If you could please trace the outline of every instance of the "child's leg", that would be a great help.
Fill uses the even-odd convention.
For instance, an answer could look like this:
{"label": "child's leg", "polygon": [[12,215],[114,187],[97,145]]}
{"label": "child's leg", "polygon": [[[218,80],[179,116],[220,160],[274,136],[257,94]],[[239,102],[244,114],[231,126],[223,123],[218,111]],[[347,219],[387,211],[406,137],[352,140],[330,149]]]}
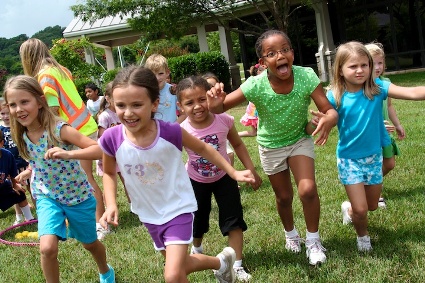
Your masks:
{"label": "child's leg", "polygon": [[393,155],[392,157],[388,158],[383,158],[383,163],[382,170],[383,176],[387,175],[389,172],[395,168],[395,156]]}
{"label": "child's leg", "polygon": [[228,237],[228,242],[229,246],[233,248],[235,250],[236,256],[236,260],[242,260],[243,254],[243,232],[241,228],[239,228],[229,232]]}
{"label": "child's leg", "polygon": [[319,223],[320,213],[320,202],[315,181],[314,159],[303,155],[299,155],[288,158],[288,163],[290,167],[294,177],[295,182],[298,188],[299,196],[303,206],[303,210],[307,229],[308,232],[317,232]]}
{"label": "child's leg", "polygon": [[25,198],[25,200],[19,203],[19,207],[23,214],[26,220],[30,220],[34,219],[33,215],[32,215],[30,207],[27,200]]}
{"label": "child's leg", "polygon": [[364,186],[363,183],[358,183],[360,184],[345,185],[346,192],[351,204],[351,210],[349,210],[349,215],[351,216],[354,227],[358,236],[362,237],[368,234],[367,228],[368,222],[367,214],[369,210],[371,211],[376,210],[378,204],[378,200],[381,190],[382,185],[372,185]]}
{"label": "child's leg", "polygon": [[294,228],[294,223],[292,207],[293,195],[293,189],[291,181],[289,169],[283,171],[272,175],[267,175],[270,181],[275,194],[276,204],[277,211],[280,217],[282,223],[284,227],[285,231],[292,231]]}
{"label": "child's leg", "polygon": [[90,252],[96,262],[100,274],[102,274],[106,273],[109,269],[106,259],[106,251],[104,245],[98,240],[93,241],[95,242],[88,244],[84,244],[83,242],[83,247]]}
{"label": "child's leg", "polygon": [[24,220],[24,218],[21,210],[18,204],[15,204],[14,207],[15,211],[16,219],[14,223],[14,225],[18,224]]}
{"label": "child's leg", "polygon": [[42,235],[40,238],[40,255],[41,265],[46,282],[50,283],[54,283],[59,282],[59,263],[57,258],[58,254],[58,239],[56,235]]}

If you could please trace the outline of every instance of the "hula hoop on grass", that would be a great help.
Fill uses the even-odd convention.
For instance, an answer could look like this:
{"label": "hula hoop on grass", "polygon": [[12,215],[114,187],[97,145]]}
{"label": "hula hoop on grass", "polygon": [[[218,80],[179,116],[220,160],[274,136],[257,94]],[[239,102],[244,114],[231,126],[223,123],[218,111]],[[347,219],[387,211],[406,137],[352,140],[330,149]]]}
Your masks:
{"label": "hula hoop on grass", "polygon": [[37,218],[32,220],[28,221],[14,225],[13,225],[6,229],[0,232],[0,243],[13,246],[37,246],[40,244],[37,242],[16,242],[8,241],[3,239],[3,235],[7,232],[14,229],[18,228],[18,227],[30,225],[38,222]]}

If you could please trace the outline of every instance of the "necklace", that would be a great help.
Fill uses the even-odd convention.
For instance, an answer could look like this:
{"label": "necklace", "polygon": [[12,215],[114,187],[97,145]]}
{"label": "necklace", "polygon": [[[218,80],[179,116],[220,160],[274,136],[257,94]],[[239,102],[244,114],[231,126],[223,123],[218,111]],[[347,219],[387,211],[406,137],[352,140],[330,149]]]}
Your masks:
{"label": "necklace", "polygon": [[27,126],[27,131],[29,132],[33,132],[39,129],[40,127],[41,129],[41,123],[39,126],[34,129],[29,129]]}

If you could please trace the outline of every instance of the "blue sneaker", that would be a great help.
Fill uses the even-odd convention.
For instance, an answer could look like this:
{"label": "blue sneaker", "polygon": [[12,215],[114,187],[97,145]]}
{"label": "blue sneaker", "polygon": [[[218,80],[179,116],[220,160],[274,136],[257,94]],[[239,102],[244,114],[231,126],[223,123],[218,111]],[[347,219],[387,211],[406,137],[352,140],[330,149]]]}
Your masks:
{"label": "blue sneaker", "polygon": [[101,283],[115,283],[115,273],[113,267],[108,264],[109,269],[110,270],[103,274],[100,274],[99,272],[100,282]]}

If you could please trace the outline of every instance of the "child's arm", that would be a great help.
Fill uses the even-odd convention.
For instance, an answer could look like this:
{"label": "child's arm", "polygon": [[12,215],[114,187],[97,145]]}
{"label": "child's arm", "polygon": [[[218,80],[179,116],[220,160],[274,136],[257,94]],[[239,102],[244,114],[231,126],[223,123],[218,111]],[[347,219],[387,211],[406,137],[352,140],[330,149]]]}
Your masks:
{"label": "child's arm", "polygon": [[207,93],[207,97],[209,110],[213,113],[222,113],[240,104],[247,100],[243,94],[242,90],[239,88],[231,93],[227,95],[223,90],[224,86],[222,83],[218,84],[217,82],[216,86],[212,87]]}
{"label": "child's arm", "polygon": [[233,126],[230,130],[227,137],[235,152],[238,157],[242,163],[245,167],[247,169],[251,171],[255,179],[255,183],[252,184],[253,189],[256,190],[261,186],[262,180],[260,176],[258,174],[255,169],[255,167],[250,157],[247,149],[245,145],[239,135],[234,125]]}
{"label": "child's arm", "polygon": [[250,170],[236,171],[213,147],[191,135],[185,130],[181,127],[182,134],[182,138],[183,146],[188,148],[197,153],[226,172],[230,177],[237,181],[242,182],[246,182],[254,184],[256,180]]}
{"label": "child's arm", "polygon": [[314,136],[320,132],[320,136],[316,139],[315,144],[320,145],[324,145],[327,141],[330,132],[333,127],[337,124],[338,120],[338,115],[336,111],[332,106],[326,96],[321,84],[320,83],[312,93],[311,97],[315,103],[319,111],[320,112],[311,111],[312,114],[319,117],[320,119],[316,129],[315,129],[311,135]]}
{"label": "child's arm", "polygon": [[12,187],[15,192],[19,194],[23,193],[24,195],[26,191],[25,191],[15,179],[16,178],[10,178],[10,179],[12,183]]}
{"label": "child's arm", "polygon": [[98,128],[98,134],[97,138],[99,139],[103,134],[106,129],[100,126]]}
{"label": "child's arm", "polygon": [[317,127],[320,120],[320,118],[314,114],[319,114],[314,111],[311,110],[310,112],[313,116],[310,121],[306,124],[305,128],[305,132],[309,135],[313,135],[312,134],[315,130]]}
{"label": "child's arm", "polygon": [[395,128],[399,139],[401,140],[405,138],[405,131],[400,122],[396,113],[395,109],[392,104],[391,99],[392,98],[387,98],[388,106],[388,112],[389,118],[394,126]]}
{"label": "child's arm", "polygon": [[102,151],[97,143],[97,142],[82,134],[74,128],[68,125],[65,125],[61,128],[60,135],[61,140],[69,144],[72,144],[80,148],[77,150],[67,151],[61,148],[57,147],[52,148],[47,150],[45,154],[45,159],[72,159],[93,160],[97,160],[102,158]]}
{"label": "child's arm", "polygon": [[104,173],[103,177],[104,195],[106,209],[102,217],[100,218],[99,223],[105,228],[107,228],[106,222],[107,223],[117,226],[119,217],[119,212],[116,199],[117,195],[117,183],[116,162],[115,158],[104,153],[103,154],[103,169]]}
{"label": "child's arm", "polygon": [[411,87],[403,87],[395,85],[391,82],[388,89],[388,96],[392,98],[408,100],[425,100],[425,86]]}
{"label": "child's arm", "polygon": [[20,184],[21,184],[27,180],[31,178],[32,170],[32,169],[28,164],[28,167],[17,175],[14,179]]}

